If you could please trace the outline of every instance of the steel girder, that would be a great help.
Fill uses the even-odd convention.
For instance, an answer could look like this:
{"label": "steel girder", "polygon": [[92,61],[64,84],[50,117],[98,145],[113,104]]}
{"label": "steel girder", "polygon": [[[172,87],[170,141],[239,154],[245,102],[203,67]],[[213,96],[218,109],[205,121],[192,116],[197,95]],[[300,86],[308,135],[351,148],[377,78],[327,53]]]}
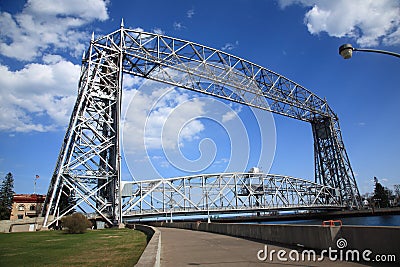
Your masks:
{"label": "steel girder", "polygon": [[[324,99],[320,98],[302,86],[274,72],[245,60],[218,50],[187,41],[152,33],[140,32],[124,28],[122,24],[120,29],[96,40],[92,39],[89,49],[83,59],[78,96],[50,184],[43,212],[46,227],[75,208],[79,208],[85,211],[85,205],[90,207],[109,222],[121,223],[120,170],[119,127],[121,104],[122,72],[229,100],[311,123],[313,127],[316,171],[315,179],[325,185],[333,187],[339,186],[339,195],[344,204],[350,207],[359,207],[360,199],[357,186],[343,142],[337,117]],[[60,203],[68,203],[59,211]]]}
{"label": "steel girder", "polygon": [[[218,50],[187,41],[160,35],[130,30],[122,30],[125,36],[123,45],[124,53],[123,72],[184,88],[198,92],[211,95],[301,120],[310,121],[317,117],[329,117],[334,115],[327,102],[300,85],[274,72],[245,60]],[[120,35],[120,30],[110,35]],[[106,35],[105,39],[110,38]],[[101,38],[97,41],[102,42]]]}
{"label": "steel girder", "polygon": [[305,180],[286,176],[260,173],[220,173],[216,174],[197,175],[184,177],[165,179],[130,182],[123,182],[123,189],[122,193],[123,201],[123,219],[149,217],[163,215],[167,217],[172,213],[178,215],[216,213],[220,214],[225,213],[269,211],[307,209],[338,209],[343,208],[334,188]]}

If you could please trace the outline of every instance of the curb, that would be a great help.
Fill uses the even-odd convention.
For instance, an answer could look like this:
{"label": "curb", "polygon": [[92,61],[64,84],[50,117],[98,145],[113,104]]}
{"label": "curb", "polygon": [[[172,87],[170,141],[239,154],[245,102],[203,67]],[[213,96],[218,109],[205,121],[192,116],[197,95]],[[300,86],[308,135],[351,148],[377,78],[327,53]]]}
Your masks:
{"label": "curb", "polygon": [[138,224],[131,224],[126,227],[136,230],[142,231],[147,235],[149,240],[145,249],[139,259],[139,260],[135,266],[138,267],[160,267],[161,249],[161,232],[156,228],[151,226]]}

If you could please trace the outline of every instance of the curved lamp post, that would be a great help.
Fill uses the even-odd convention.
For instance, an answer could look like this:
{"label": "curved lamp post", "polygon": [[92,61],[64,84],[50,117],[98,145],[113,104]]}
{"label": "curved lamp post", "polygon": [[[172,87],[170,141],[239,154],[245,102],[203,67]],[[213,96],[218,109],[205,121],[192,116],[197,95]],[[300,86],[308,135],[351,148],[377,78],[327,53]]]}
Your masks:
{"label": "curved lamp post", "polygon": [[348,59],[352,57],[353,51],[370,52],[385,54],[397,57],[400,57],[400,54],[388,51],[371,49],[365,49],[355,48],[350,44],[344,44],[339,47],[339,53],[344,59]]}

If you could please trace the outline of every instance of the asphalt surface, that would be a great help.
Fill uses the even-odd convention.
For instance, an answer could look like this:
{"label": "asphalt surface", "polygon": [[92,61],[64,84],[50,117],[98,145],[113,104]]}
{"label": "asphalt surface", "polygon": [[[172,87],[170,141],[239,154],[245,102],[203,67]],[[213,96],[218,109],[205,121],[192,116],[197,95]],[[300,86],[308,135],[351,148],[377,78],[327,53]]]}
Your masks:
{"label": "asphalt surface", "polygon": [[[338,261],[332,261],[325,257],[322,261],[318,261],[319,254],[316,261],[301,261],[301,250],[299,250],[299,261],[291,261],[289,258],[289,253],[295,257],[297,255],[291,250],[294,248],[287,248],[248,240],[229,236],[205,232],[171,228],[158,227],[161,233],[161,242],[162,246],[161,253],[161,267],[175,266],[249,266],[343,266],[366,266],[364,265],[350,262]],[[265,245],[267,245],[267,255],[269,256],[272,250],[277,251],[272,255],[272,260],[268,257],[265,260],[259,260],[257,254],[262,258],[265,257]],[[287,261],[279,260],[277,254],[278,250],[283,250],[287,253],[280,258],[287,258]],[[260,249],[263,252],[259,253]]]}

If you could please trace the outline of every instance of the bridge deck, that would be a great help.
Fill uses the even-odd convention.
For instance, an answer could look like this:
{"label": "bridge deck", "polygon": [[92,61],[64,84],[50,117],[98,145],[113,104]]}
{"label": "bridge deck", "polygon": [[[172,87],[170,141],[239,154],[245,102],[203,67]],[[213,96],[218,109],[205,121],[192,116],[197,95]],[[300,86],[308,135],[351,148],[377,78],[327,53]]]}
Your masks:
{"label": "bridge deck", "polygon": [[[264,244],[239,238],[205,232],[170,228],[159,227],[161,234],[162,249],[161,254],[161,266],[188,266],[192,265],[205,266],[264,266],[278,266],[282,267],[282,265],[293,266],[293,262],[288,261],[286,262],[278,261],[275,254],[274,261],[261,261],[257,259],[257,251],[264,249]],[[297,266],[334,266],[363,266],[365,265],[340,261],[333,262],[326,258],[321,262],[312,262],[302,261],[294,263]],[[277,251],[283,248],[288,254],[291,248],[277,247],[279,246],[268,245],[268,251],[273,249]]]}

